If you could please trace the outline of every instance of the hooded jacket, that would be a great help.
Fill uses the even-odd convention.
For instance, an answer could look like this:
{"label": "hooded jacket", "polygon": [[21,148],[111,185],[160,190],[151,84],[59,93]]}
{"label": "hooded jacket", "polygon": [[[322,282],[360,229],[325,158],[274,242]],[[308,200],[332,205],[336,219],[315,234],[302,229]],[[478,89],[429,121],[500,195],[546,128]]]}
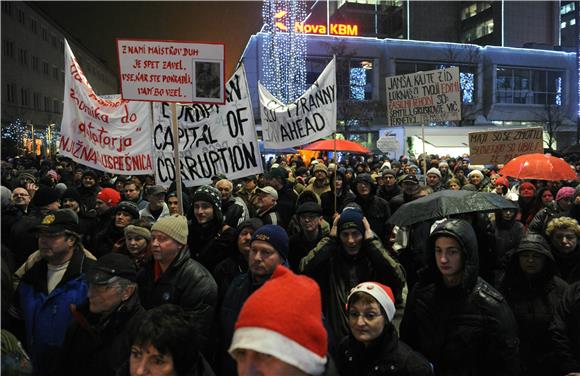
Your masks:
{"label": "hooded jacket", "polygon": [[[550,357],[549,334],[548,329],[554,315],[555,309],[566,289],[567,285],[563,280],[556,276],[557,271],[554,258],[549,250],[549,246],[541,235],[533,234],[528,234],[522,240],[519,246],[510,259],[508,265],[505,276],[500,288],[514,314],[518,327],[520,342],[520,365],[525,375],[550,375]],[[544,266],[539,274],[529,278],[523,272],[519,264],[519,255],[525,252],[532,252],[543,256]]]}
{"label": "hooded jacket", "polygon": [[389,235],[388,232],[390,227],[387,223],[387,221],[391,215],[391,211],[389,203],[376,195],[376,185],[372,180],[369,174],[359,174],[354,181],[355,187],[358,182],[362,181],[371,185],[371,193],[366,197],[361,197],[355,189],[355,202],[360,205],[372,229],[382,241],[386,241]]}
{"label": "hooded jacket", "polygon": [[[345,206],[355,200],[355,195],[350,189],[349,185],[343,172],[339,170],[335,172],[335,176],[341,176],[343,183],[342,187],[339,191],[334,188],[334,178],[331,184],[331,190],[322,194],[320,197],[323,216],[326,222],[332,223],[333,219],[334,213],[341,213]],[[336,192],[336,206],[335,203],[335,190]]]}
{"label": "hooded jacket", "polygon": [[[518,341],[514,317],[504,298],[492,287],[478,276],[478,250],[476,234],[470,224],[464,220],[454,219],[442,222],[434,229],[429,239],[427,265],[420,273],[418,282],[409,296],[400,329],[401,339],[425,356],[434,366],[435,374],[457,376],[518,375]],[[463,279],[459,286],[445,287],[441,273],[436,265],[435,252],[435,239],[442,235],[451,237],[457,240],[461,246],[463,259]]]}
{"label": "hooded jacket", "polygon": [[555,358],[554,374],[561,375],[566,375],[580,370],[580,341],[577,340],[580,338],[580,282],[576,282],[568,287],[560,302],[556,308],[554,319],[550,327],[552,348],[554,349]]}

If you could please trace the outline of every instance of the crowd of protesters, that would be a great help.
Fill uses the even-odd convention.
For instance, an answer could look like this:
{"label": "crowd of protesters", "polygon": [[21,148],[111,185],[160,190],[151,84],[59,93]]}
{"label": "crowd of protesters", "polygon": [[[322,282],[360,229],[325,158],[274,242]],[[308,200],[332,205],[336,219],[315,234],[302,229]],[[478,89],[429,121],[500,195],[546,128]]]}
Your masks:
{"label": "crowd of protesters", "polygon": [[[2,161],[1,213],[2,273],[2,374],[19,375],[482,375],[580,376],[580,186],[577,181],[518,180],[498,174],[497,166],[471,166],[468,158],[430,155],[420,159],[348,156],[337,162],[324,156],[305,162],[297,155],[268,160],[263,174],[232,181],[221,175],[212,177],[212,185],[184,187],[181,201],[174,183],[168,188],[157,185],[153,176],[117,176],[92,170],[63,157],[44,159],[23,156]],[[463,190],[495,193],[514,203],[517,209],[470,213],[403,226],[391,225],[389,218],[409,202],[442,190]],[[580,177],[580,162],[571,165]]]}

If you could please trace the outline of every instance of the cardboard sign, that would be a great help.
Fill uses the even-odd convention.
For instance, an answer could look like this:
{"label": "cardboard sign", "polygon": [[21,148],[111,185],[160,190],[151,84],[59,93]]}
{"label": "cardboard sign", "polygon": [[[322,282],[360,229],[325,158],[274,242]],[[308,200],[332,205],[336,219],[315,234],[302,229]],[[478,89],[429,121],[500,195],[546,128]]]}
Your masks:
{"label": "cardboard sign", "polygon": [[543,128],[523,128],[521,129],[513,129],[476,132],[469,133],[470,164],[504,164],[516,157],[521,155],[533,153],[543,153]]}
{"label": "cardboard sign", "polygon": [[117,39],[117,50],[118,54],[122,97],[129,100],[179,102],[184,103],[206,103],[221,104],[225,103],[224,70],[224,44],[211,44],[160,40],[156,41]]}
{"label": "cardboard sign", "polygon": [[461,120],[461,105],[459,75],[459,67],[453,67],[440,70],[434,70],[390,77],[386,77],[387,112],[389,125],[394,126],[409,124],[418,124],[439,121]]}
{"label": "cardboard sign", "polygon": [[[197,186],[211,183],[211,178],[221,173],[231,180],[264,172],[255,129],[252,107],[243,64],[226,84],[226,105],[195,104],[190,106],[177,105],[179,129],[179,147],[181,171],[181,179],[186,186]],[[171,111],[169,103],[155,103],[153,107],[154,129],[153,133],[154,143],[154,161],[157,180],[159,185],[168,186],[175,180],[174,149],[171,122]]]}
{"label": "cardboard sign", "polygon": [[336,91],[336,69],[335,58],[327,66],[313,85],[299,98],[293,103],[286,105],[276,98],[264,87],[259,82],[260,107],[263,137],[266,149],[280,149],[297,146],[304,145],[330,135],[336,131],[336,116],[337,112]]}
{"label": "cardboard sign", "polygon": [[60,149],[61,154],[68,157],[79,163],[94,169],[115,174],[129,175],[152,174],[153,170],[151,136],[151,113],[149,104],[142,102],[133,102],[122,100],[119,95],[110,100],[96,95],[77,62],[67,41],[65,39],[65,81],[63,114],[61,126]]}
{"label": "cardboard sign", "polygon": [[378,149],[384,153],[392,152],[396,152],[399,149],[400,145],[396,138],[396,136],[384,136],[380,138],[377,141],[376,145]]}

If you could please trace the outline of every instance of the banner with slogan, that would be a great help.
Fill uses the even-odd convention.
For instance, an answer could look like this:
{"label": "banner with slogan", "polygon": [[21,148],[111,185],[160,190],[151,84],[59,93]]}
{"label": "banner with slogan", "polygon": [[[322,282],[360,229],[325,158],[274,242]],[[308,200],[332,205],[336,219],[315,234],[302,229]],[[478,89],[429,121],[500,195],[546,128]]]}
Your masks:
{"label": "banner with slogan", "polygon": [[386,78],[386,89],[388,124],[392,126],[454,120],[461,120],[461,106],[459,74],[459,67],[453,67],[440,70],[427,71],[389,77]]}
{"label": "banner with slogan", "polygon": [[[224,105],[207,104],[177,105],[179,129],[179,150],[182,182],[187,186],[197,186],[211,183],[211,178],[221,173],[231,180],[263,172],[262,161],[256,134],[252,108],[244,66],[242,64],[226,84],[226,101]],[[158,185],[169,186],[175,179],[174,149],[171,125],[171,109],[169,103],[154,103],[153,111],[154,127],[153,135],[154,143],[154,163]]]}
{"label": "banner with slogan", "polygon": [[535,153],[543,153],[543,128],[528,128],[497,130],[477,132],[473,132],[469,133],[470,162],[473,164],[504,164],[516,157],[521,155]]}
{"label": "banner with slogan", "polygon": [[262,134],[264,142],[266,148],[279,149],[307,144],[332,134],[336,131],[337,106],[336,101],[336,66],[334,57],[321,74],[316,82],[299,98],[293,103],[286,105],[273,96],[268,90],[259,83],[260,107],[262,126]]}
{"label": "banner with slogan", "polygon": [[128,175],[153,174],[152,145],[152,124],[150,104],[146,102],[135,102],[123,100],[118,96],[113,100],[97,96],[86,78],[74,56],[67,41],[65,39],[65,80],[63,114],[61,126],[60,153],[83,165],[88,166],[94,169],[115,174]]}

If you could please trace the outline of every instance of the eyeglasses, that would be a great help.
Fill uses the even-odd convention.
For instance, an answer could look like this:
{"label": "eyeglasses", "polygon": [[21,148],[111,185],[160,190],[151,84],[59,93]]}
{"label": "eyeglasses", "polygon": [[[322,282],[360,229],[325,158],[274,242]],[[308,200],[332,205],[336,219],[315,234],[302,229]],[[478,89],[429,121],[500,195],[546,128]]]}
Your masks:
{"label": "eyeglasses", "polygon": [[362,316],[365,322],[371,322],[378,318],[379,317],[384,315],[381,313],[370,311],[365,312],[361,313],[356,311],[349,310],[351,311],[348,311],[348,315],[349,319],[354,321],[358,320],[358,318]]}

